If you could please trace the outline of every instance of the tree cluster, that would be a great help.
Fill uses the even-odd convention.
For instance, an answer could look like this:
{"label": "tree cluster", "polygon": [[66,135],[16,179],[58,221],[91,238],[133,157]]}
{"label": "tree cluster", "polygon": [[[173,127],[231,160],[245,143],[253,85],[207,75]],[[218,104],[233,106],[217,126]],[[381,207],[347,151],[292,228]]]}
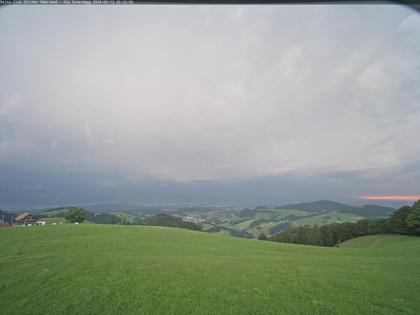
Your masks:
{"label": "tree cluster", "polygon": [[86,212],[84,209],[80,208],[73,208],[67,212],[64,217],[65,217],[66,221],[72,223],[79,223],[83,222],[86,218]]}
{"label": "tree cluster", "polygon": [[11,213],[0,209],[0,219],[1,219],[10,224],[13,224],[14,220],[14,218],[18,215],[15,213]]}
{"label": "tree cluster", "polygon": [[374,220],[364,219],[354,223],[347,222],[345,223],[333,223],[321,226],[315,225],[314,226],[306,225],[284,231],[269,238],[269,240],[281,242],[312,245],[327,246],[333,246],[350,239],[360,236],[375,234],[384,234],[395,233],[420,236],[420,199],[411,206],[405,206],[397,210],[387,219],[378,219]]}
{"label": "tree cluster", "polygon": [[405,206],[399,209],[393,213],[390,217],[388,221],[391,232],[394,233],[413,235],[420,236],[420,200],[416,202],[411,207]]}

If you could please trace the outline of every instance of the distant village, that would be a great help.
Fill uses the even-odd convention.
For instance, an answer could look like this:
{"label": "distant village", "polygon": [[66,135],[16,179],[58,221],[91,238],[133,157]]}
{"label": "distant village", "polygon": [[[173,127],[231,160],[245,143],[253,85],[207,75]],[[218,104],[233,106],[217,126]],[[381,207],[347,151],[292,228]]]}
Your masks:
{"label": "distant village", "polygon": [[185,222],[191,222],[197,224],[204,223],[207,221],[201,218],[190,216],[186,216],[181,219]]}

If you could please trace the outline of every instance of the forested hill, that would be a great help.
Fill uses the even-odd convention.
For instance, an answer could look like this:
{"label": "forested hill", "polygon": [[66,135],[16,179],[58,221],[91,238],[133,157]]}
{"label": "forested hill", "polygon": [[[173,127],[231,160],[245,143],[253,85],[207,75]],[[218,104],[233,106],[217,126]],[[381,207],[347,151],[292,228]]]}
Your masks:
{"label": "forested hill", "polygon": [[374,205],[354,206],[349,205],[331,201],[327,200],[318,200],[320,201],[307,202],[294,204],[290,204],[278,207],[280,209],[295,209],[309,212],[330,211],[339,211],[344,212],[351,213],[369,218],[370,217],[386,217],[390,215],[395,210],[394,208]]}
{"label": "forested hill", "polygon": [[[305,225],[283,231],[276,235],[270,237],[269,239],[273,241],[311,245],[332,246],[337,245],[341,242],[360,236],[376,234],[403,234],[420,236],[420,199],[411,206],[404,206],[394,212],[389,218],[377,219],[364,219],[356,222],[334,223],[320,226],[316,225]],[[267,239],[263,237],[259,239]]]}
{"label": "forested hill", "polygon": [[328,211],[346,211],[351,210],[354,208],[352,206],[336,202],[325,200],[318,200],[320,201],[306,202],[294,204],[290,204],[278,207],[278,208],[283,209],[294,209],[311,212]]}

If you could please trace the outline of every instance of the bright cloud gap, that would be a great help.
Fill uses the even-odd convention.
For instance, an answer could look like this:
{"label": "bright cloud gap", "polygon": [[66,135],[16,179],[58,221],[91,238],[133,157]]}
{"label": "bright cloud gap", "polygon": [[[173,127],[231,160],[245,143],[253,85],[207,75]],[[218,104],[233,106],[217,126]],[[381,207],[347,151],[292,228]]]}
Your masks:
{"label": "bright cloud gap", "polygon": [[384,195],[382,196],[361,196],[360,199],[367,200],[380,200],[399,201],[413,201],[420,200],[420,195]]}

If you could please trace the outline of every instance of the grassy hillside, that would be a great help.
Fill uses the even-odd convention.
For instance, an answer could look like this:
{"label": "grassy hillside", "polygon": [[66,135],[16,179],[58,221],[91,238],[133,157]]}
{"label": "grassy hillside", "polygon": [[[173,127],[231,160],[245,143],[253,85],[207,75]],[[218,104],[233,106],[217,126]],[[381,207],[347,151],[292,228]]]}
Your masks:
{"label": "grassy hillside", "polygon": [[345,243],[339,248],[329,248],[258,241],[180,229],[157,227],[106,225],[51,225],[28,228],[8,228],[0,230],[3,251],[0,260],[0,290],[2,314],[194,314],[418,314],[420,301],[420,238],[397,236],[379,236],[356,239]]}
{"label": "grassy hillside", "polygon": [[45,217],[47,218],[43,218],[41,219],[45,220],[47,225],[54,224],[52,223],[59,224],[65,224],[67,223],[65,219],[63,218],[49,217]]}
{"label": "grassy hillside", "polygon": [[47,217],[64,217],[65,214],[69,211],[75,207],[63,207],[61,208],[57,208],[44,211],[39,213],[39,215]]}
{"label": "grassy hillside", "polygon": [[396,235],[389,234],[385,235],[373,235],[362,237],[355,238],[342,243],[340,246],[346,248],[360,248],[364,249],[385,250],[389,250],[394,252],[401,251],[416,251],[420,254],[420,242],[418,237],[410,237],[402,235]]}

